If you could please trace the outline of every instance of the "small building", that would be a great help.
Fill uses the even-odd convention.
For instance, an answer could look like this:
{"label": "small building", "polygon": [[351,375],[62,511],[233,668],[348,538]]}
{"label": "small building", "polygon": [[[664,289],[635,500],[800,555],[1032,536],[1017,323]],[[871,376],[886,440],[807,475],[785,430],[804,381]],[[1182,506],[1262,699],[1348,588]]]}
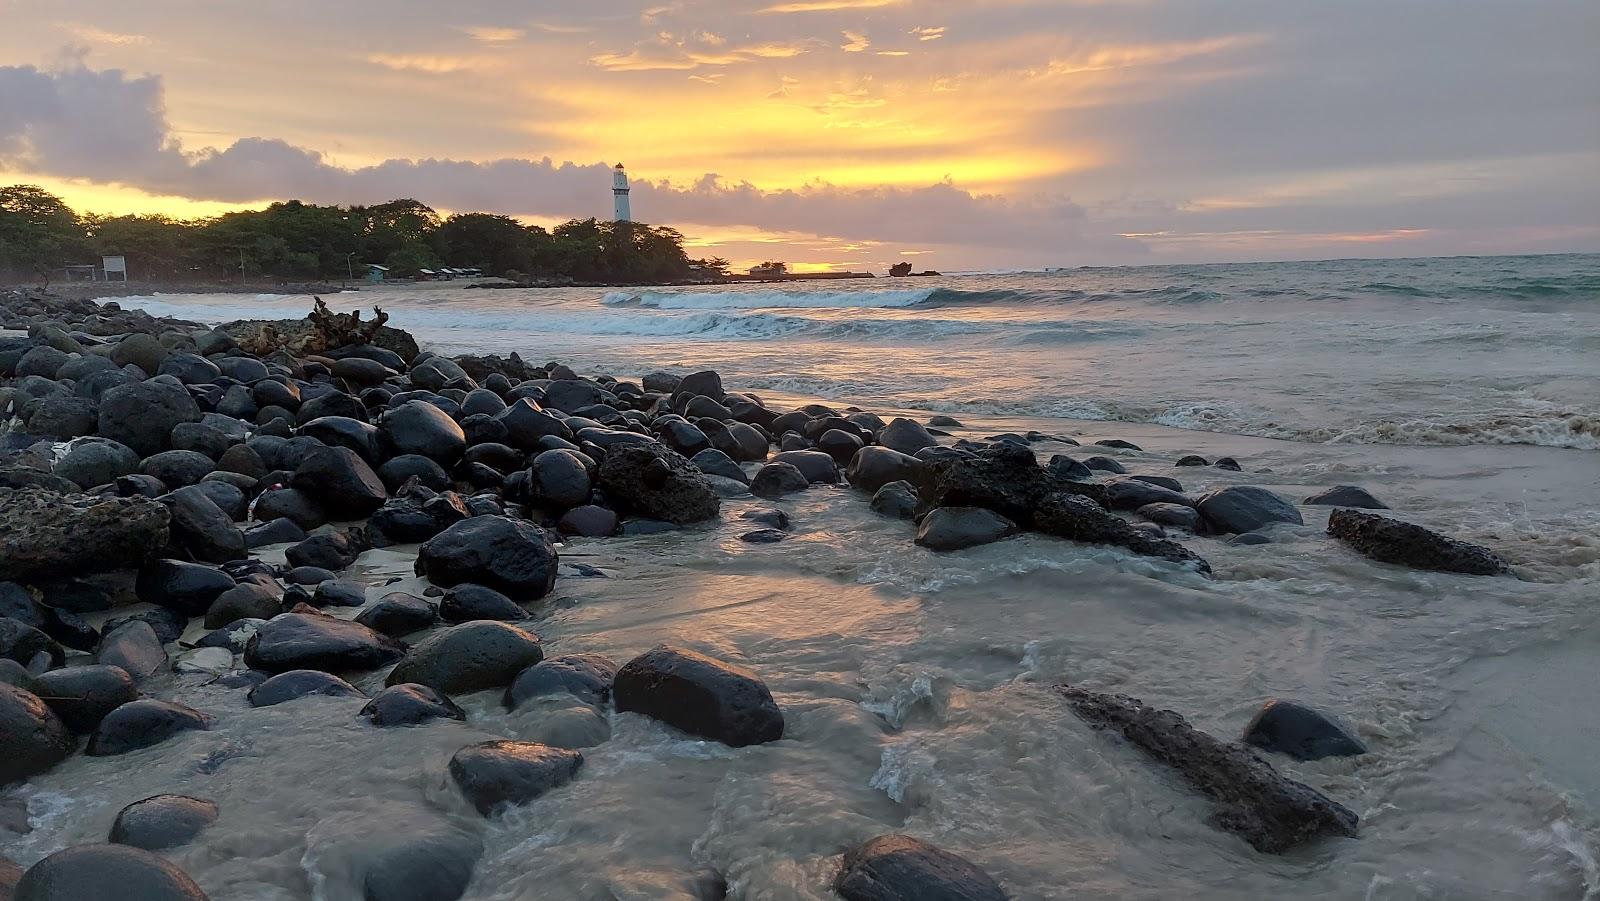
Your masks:
{"label": "small building", "polygon": [[366,265],[366,281],[375,283],[384,281],[388,277],[389,267],[374,263],[370,263]]}

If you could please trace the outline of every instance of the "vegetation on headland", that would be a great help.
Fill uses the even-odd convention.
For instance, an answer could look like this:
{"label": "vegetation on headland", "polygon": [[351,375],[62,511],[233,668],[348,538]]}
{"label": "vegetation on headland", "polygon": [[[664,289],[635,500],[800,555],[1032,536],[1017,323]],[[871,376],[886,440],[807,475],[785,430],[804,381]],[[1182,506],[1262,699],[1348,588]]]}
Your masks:
{"label": "vegetation on headland", "polygon": [[443,217],[419,200],[401,199],[371,206],[322,206],[293,200],[205,219],[180,220],[158,215],[107,216],[75,212],[58,197],[32,185],[0,187],[0,281],[48,283],[61,278],[67,264],[98,262],[102,255],[125,255],[132,280],[144,282],[219,282],[248,280],[362,279],[369,263],[387,266],[391,277],[408,278],[437,267],[481,269],[484,274],[520,281],[530,279],[593,282],[644,283],[727,276],[726,259],[691,260],[684,250],[684,235],[672,228],[627,222],[573,220],[549,230],[494,213],[462,213]]}

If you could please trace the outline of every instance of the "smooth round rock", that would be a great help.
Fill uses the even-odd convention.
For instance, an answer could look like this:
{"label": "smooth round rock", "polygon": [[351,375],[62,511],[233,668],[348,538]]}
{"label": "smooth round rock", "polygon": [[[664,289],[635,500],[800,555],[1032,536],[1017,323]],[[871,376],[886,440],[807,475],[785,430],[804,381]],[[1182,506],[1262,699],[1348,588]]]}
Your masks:
{"label": "smooth round rock", "polygon": [[76,747],[76,742],[69,728],[44,701],[32,693],[10,684],[0,683],[0,786],[27,779],[52,767],[69,756]]}
{"label": "smooth round rock", "polygon": [[547,659],[522,671],[507,690],[504,699],[506,707],[515,709],[531,698],[555,694],[569,694],[588,704],[596,705],[604,703],[609,697],[618,668],[616,663],[600,655],[580,654]]}
{"label": "smooth round rock", "polygon": [[439,606],[439,617],[448,623],[459,623],[478,620],[517,622],[528,619],[528,613],[506,595],[484,586],[472,584],[460,584],[446,591]]}
{"label": "smooth round rock", "polygon": [[180,795],[164,794],[138,801],[122,809],[114,821],[109,838],[110,843],[130,846],[149,851],[158,851],[187,844],[218,819],[218,806],[212,801]]}
{"label": "smooth round rock", "polygon": [[1244,729],[1242,740],[1247,744],[1267,750],[1285,754],[1303,762],[1334,756],[1355,756],[1367,753],[1367,746],[1349,730],[1331,717],[1306,705],[1291,700],[1269,699]]}
{"label": "smooth round rock", "polygon": [[619,670],[611,688],[617,711],[642,713],[688,733],[740,747],[782,739],[785,725],[783,715],[765,684],[754,673],[689,650],[661,645],[633,659]]}
{"label": "smooth round rock", "polygon": [[845,901],[1007,901],[1007,894],[992,877],[966,859],[910,836],[893,834],[876,837],[845,852],[841,868],[834,881],[834,888]]}
{"label": "smooth round rock", "polygon": [[386,685],[413,683],[426,685],[448,694],[456,694],[504,686],[510,683],[518,673],[544,659],[538,635],[506,623],[481,620],[461,624],[432,634],[411,649],[387,677]]}
{"label": "smooth round rock", "polygon": [[360,715],[379,727],[416,725],[435,719],[443,718],[466,721],[466,713],[446,695],[429,686],[412,683],[405,683],[387,687],[362,708]]}
{"label": "smooth round rock", "polygon": [[163,857],[142,849],[116,844],[90,844],[72,847],[55,853],[29,868],[18,883],[14,901],[208,901],[207,896],[185,872]]}
{"label": "smooth round rock", "polygon": [[378,632],[396,638],[429,628],[439,621],[439,613],[437,605],[426,599],[399,592],[394,592],[386,595],[357,615],[354,621]]}
{"label": "smooth round rock", "polygon": [[490,741],[462,748],[450,759],[449,770],[451,777],[481,815],[490,816],[502,807],[526,803],[570,781],[575,777],[583,762],[583,756],[578,752],[530,742]]}
{"label": "smooth round rock", "polygon": [[293,670],[273,676],[251,690],[248,695],[250,705],[257,708],[272,706],[311,695],[366,698],[365,694],[346,681],[328,673],[315,670]]}
{"label": "smooth round rock", "polygon": [[185,731],[210,729],[211,717],[182,704],[152,699],[140,699],[118,706],[102,720],[89,741],[84,753],[90,756],[113,756],[153,746]]}
{"label": "smooth round rock", "polygon": [[98,664],[58,668],[39,675],[35,679],[40,694],[49,698],[45,702],[74,733],[90,734],[113,709],[138,698],[138,691],[131,675],[117,666]]}
{"label": "smooth round rock", "polygon": [[478,516],[454,524],[421,546],[415,566],[416,572],[442,588],[468,582],[483,585],[505,594],[516,601],[536,600],[548,594],[555,584],[559,555],[541,530],[529,523],[500,516]]}
{"label": "smooth round rock", "polygon": [[1017,533],[1020,529],[1014,522],[992,511],[977,507],[940,507],[931,511],[921,520],[915,539],[917,545],[937,551],[953,551],[990,543]]}

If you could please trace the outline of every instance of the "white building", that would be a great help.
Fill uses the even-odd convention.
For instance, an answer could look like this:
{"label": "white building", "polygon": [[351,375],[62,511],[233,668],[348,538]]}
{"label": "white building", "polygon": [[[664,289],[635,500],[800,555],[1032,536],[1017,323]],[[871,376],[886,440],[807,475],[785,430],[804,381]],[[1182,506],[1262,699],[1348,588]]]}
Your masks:
{"label": "white building", "polygon": [[631,209],[629,197],[630,190],[627,176],[623,164],[617,163],[614,172],[614,221],[625,222],[631,221]]}

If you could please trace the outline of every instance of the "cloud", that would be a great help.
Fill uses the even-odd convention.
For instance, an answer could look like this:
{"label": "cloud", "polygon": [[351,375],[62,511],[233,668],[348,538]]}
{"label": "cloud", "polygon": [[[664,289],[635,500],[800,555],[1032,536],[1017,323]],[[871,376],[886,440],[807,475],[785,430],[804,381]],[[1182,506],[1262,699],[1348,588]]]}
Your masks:
{"label": "cloud", "polygon": [[802,2],[782,3],[764,8],[759,12],[771,14],[801,13],[859,9],[871,9],[903,5],[908,0],[802,0]]}
{"label": "cloud", "polygon": [[842,32],[845,43],[841,45],[840,50],[853,53],[864,51],[871,46],[870,40],[862,33],[847,30]]}
{"label": "cloud", "polygon": [[150,37],[141,34],[114,32],[83,23],[71,22],[60,23],[60,27],[75,38],[87,44],[117,46],[145,45],[150,43]]}
{"label": "cloud", "polygon": [[409,71],[437,75],[479,70],[485,68],[486,61],[472,57],[424,54],[405,54],[375,53],[367,56],[366,60],[375,65],[397,71]]}
{"label": "cloud", "polygon": [[[448,210],[479,210],[545,218],[604,215],[612,172],[608,164],[508,158],[485,161],[438,159],[392,159],[360,168],[336,165],[319,152],[274,139],[250,137],[221,148],[189,151],[171,137],[158,77],[129,77],[119,70],[94,71],[79,64],[52,72],[28,66],[0,66],[0,168],[70,179],[92,179],[185,198],[240,203],[292,197],[319,203],[372,203],[411,195]],[[921,245],[970,245],[1053,252],[1064,245],[1111,241],[1138,250],[1129,239],[1088,235],[1082,208],[1060,195],[1018,200],[966,191],[947,181],[919,187],[842,187],[821,182],[775,192],[709,174],[688,185],[636,178],[633,196],[635,212],[656,223],[684,222],[829,236],[856,242],[901,241]],[[833,98],[843,104],[875,102],[856,91]]]}
{"label": "cloud", "polygon": [[911,29],[910,34],[917,36],[920,41],[931,41],[943,38],[947,29],[942,26],[938,27],[919,27]]}
{"label": "cloud", "polygon": [[484,26],[458,26],[458,30],[468,35],[478,42],[492,44],[509,43],[520,39],[526,35],[526,30],[519,28]]}
{"label": "cloud", "polygon": [[[639,43],[625,53],[602,53],[589,58],[591,64],[607,71],[620,72],[663,70],[693,70],[698,68],[730,66],[765,59],[789,59],[807,52],[813,45],[801,42],[768,42],[729,47],[721,36],[701,32],[686,39],[678,37],[669,32],[663,32],[652,39]],[[696,45],[709,45],[710,50]]]}

